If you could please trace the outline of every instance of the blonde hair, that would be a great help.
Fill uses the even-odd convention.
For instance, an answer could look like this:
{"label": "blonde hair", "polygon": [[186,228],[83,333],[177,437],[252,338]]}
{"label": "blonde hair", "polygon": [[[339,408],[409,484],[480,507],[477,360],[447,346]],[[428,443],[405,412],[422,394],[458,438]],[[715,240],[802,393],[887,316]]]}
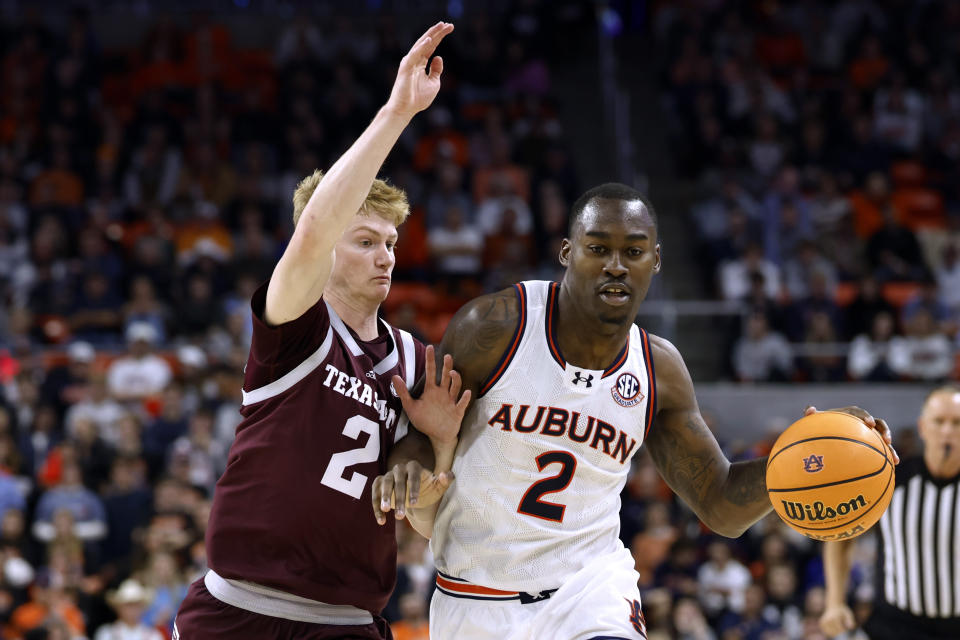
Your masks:
{"label": "blonde hair", "polygon": [[[396,226],[401,225],[409,214],[409,205],[405,192],[381,179],[375,179],[366,198],[359,211],[360,215],[378,214]],[[293,221],[296,225],[309,200],[323,177],[323,172],[318,169],[310,175],[300,181],[293,195]]]}

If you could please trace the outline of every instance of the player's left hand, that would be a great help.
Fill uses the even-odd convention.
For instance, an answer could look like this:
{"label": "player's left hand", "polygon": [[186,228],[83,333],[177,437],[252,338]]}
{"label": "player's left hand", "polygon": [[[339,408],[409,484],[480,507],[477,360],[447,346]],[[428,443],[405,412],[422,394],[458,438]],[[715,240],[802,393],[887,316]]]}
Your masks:
{"label": "player's left hand", "polygon": [[403,519],[406,512],[433,506],[442,498],[454,477],[452,470],[436,474],[422,467],[419,462],[412,460],[404,464],[399,464],[385,474],[376,478],[373,483],[371,494],[373,510],[378,524],[385,525],[387,512],[394,510],[397,519]]}
{"label": "player's left hand", "polygon": [[409,118],[430,106],[439,92],[441,75],[443,71],[443,58],[434,54],[441,41],[454,30],[454,25],[441,21],[430,27],[412,47],[400,63],[396,79],[386,106],[392,111]]}
{"label": "player's left hand", "polygon": [[[892,444],[892,434],[887,424],[884,420],[875,418],[862,408],[855,406],[842,407],[844,408],[828,409],[832,411],[846,413],[855,417],[864,422],[867,426],[872,428],[879,432],[881,436],[888,446],[892,455],[895,464],[899,464],[900,459]],[[813,406],[809,406],[805,409],[804,416],[811,415],[819,411]]]}
{"label": "player's left hand", "polygon": [[450,443],[456,440],[462,419],[471,397],[471,391],[467,390],[460,395],[462,381],[459,373],[454,370],[452,357],[448,353],[444,356],[440,379],[437,381],[434,346],[426,346],[425,378],[423,391],[418,398],[414,398],[404,384],[403,379],[398,376],[392,378],[394,388],[411,423],[420,431],[436,443]]}

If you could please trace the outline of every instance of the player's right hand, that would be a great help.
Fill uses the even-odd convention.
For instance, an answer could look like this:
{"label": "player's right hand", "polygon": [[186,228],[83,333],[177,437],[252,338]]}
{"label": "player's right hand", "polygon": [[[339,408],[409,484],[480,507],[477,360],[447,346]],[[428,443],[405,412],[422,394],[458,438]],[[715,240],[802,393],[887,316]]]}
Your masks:
{"label": "player's right hand", "polygon": [[852,610],[845,604],[839,605],[827,605],[824,612],[820,618],[820,627],[827,636],[834,637],[843,633],[854,629],[856,625]]}
{"label": "player's right hand", "polygon": [[404,464],[399,464],[385,474],[374,479],[371,492],[374,515],[379,525],[386,524],[386,513],[394,509],[397,519],[403,519],[407,510],[411,510],[430,507],[437,503],[442,498],[454,477],[453,471],[447,471],[436,474],[422,467],[420,463],[413,459]]}
{"label": "player's right hand", "polygon": [[413,46],[400,63],[396,79],[386,106],[388,110],[409,118],[430,106],[439,91],[444,62],[440,56],[435,56],[427,70],[427,63],[444,37],[453,31],[455,25],[441,21],[429,28]]}

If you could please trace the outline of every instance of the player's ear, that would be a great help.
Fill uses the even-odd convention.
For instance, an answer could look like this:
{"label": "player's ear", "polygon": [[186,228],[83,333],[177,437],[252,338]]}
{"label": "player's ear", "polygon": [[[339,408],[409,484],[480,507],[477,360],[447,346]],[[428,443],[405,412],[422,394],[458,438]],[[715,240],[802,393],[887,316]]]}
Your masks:
{"label": "player's ear", "polygon": [[559,261],[561,265],[565,267],[569,266],[569,256],[572,249],[572,245],[568,238],[564,238],[562,241],[559,253]]}
{"label": "player's ear", "polygon": [[653,269],[653,273],[659,273],[661,266],[661,247],[659,243],[655,246],[655,263]]}

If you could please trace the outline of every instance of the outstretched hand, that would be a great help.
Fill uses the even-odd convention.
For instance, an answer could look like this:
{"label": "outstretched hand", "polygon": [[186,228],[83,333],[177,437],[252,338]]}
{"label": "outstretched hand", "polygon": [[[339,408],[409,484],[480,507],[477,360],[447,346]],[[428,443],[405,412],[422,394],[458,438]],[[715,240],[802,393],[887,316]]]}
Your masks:
{"label": "outstretched hand", "polygon": [[398,376],[392,378],[394,388],[411,423],[422,433],[426,435],[435,443],[449,443],[456,440],[464,414],[471,398],[471,391],[467,390],[460,395],[462,381],[459,373],[454,370],[452,357],[448,354],[444,356],[440,379],[437,381],[434,346],[427,346],[425,357],[425,376],[423,392],[418,398],[414,398],[404,384],[403,379]]}
{"label": "outstretched hand", "polygon": [[[900,459],[892,444],[892,434],[887,424],[884,420],[875,418],[862,408],[854,406],[850,406],[836,409],[830,409],[829,411],[845,413],[853,416],[861,420],[868,426],[878,431],[884,441],[887,445],[893,457],[894,464],[899,464]],[[804,417],[819,412],[814,406],[808,406],[804,412]]]}
{"label": "outstretched hand", "polygon": [[424,33],[400,62],[398,73],[387,104],[387,108],[410,119],[417,113],[429,107],[439,92],[441,75],[443,70],[443,59],[439,56],[434,56],[427,69],[427,63],[433,55],[442,39],[454,30],[454,24],[443,22],[438,22]]}

